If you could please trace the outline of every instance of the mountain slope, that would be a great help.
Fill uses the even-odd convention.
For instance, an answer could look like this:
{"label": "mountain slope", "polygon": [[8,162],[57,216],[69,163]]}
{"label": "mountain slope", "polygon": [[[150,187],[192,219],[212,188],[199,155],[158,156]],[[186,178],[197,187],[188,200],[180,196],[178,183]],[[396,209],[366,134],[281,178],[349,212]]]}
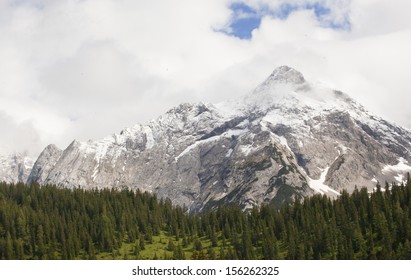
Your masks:
{"label": "mountain slope", "polygon": [[0,181],[9,183],[26,182],[33,166],[34,160],[29,157],[25,155],[19,154],[11,154],[13,155],[0,156]]}
{"label": "mountain slope", "polygon": [[144,125],[137,125],[99,141],[78,142],[74,141],[63,151],[50,146],[40,155],[28,180],[56,184],[66,187],[102,188],[121,187],[137,188],[155,193],[160,197],[168,197],[178,204],[187,206],[193,211],[198,211],[224,203],[235,202],[246,208],[262,202],[278,204],[318,192],[334,196],[343,188],[353,190],[356,185],[373,189],[377,181],[400,181],[405,172],[410,171],[411,133],[369,113],[361,106],[344,93],[315,84],[307,82],[301,73],[287,66],[283,66],[276,69],[255,91],[237,100],[216,104],[182,104],[156,119]]}

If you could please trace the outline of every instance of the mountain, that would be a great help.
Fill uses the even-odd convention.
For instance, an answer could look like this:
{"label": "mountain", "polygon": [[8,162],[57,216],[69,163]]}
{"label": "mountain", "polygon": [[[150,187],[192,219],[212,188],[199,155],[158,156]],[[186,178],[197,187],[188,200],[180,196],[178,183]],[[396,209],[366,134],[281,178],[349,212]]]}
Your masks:
{"label": "mountain", "polygon": [[158,118],[143,125],[139,124],[98,141],[92,140],[85,142],[74,141],[63,151],[50,144],[42,153],[33,167],[27,182],[50,183],[65,187],[102,188],[119,188],[126,187],[155,193],[162,198],[170,198],[174,203],[187,206],[194,212],[232,202],[239,203],[244,209],[260,203],[272,203],[280,206],[283,202],[320,192],[332,196],[337,196],[342,189],[353,191],[356,186],[363,186],[373,191],[377,182],[394,181],[401,182],[407,172],[411,170],[411,132],[371,114],[366,109],[344,93],[315,83],[308,82],[301,73],[287,66],[280,66],[251,93],[241,98],[213,105],[201,103],[179,105]]}
{"label": "mountain", "polygon": [[25,155],[21,154],[10,154],[12,155],[2,156],[0,154],[0,181],[9,183],[26,182],[31,171],[34,161],[33,159]]}

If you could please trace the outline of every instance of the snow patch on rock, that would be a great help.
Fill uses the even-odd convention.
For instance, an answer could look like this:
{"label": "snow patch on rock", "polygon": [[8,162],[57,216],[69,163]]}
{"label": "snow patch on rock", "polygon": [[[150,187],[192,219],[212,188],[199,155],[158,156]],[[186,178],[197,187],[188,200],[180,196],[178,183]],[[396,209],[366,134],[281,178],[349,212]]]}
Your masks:
{"label": "snow patch on rock", "polygon": [[144,126],[144,131],[146,135],[146,149],[150,149],[154,147],[155,141],[153,135],[153,133],[150,127],[148,126]]}
{"label": "snow patch on rock", "polygon": [[325,182],[327,173],[328,173],[329,167],[328,167],[324,169],[323,168],[319,179],[315,180],[307,176],[308,177],[308,181],[310,188],[322,194],[328,194],[332,193],[337,195],[341,195],[339,193],[323,183]]}
{"label": "snow patch on rock", "polygon": [[409,172],[411,172],[411,167],[408,162],[408,161],[403,158],[399,158],[397,164],[395,165],[387,165],[382,169],[382,173],[385,175],[395,174],[394,178],[398,183],[402,183],[404,180],[404,175]]}

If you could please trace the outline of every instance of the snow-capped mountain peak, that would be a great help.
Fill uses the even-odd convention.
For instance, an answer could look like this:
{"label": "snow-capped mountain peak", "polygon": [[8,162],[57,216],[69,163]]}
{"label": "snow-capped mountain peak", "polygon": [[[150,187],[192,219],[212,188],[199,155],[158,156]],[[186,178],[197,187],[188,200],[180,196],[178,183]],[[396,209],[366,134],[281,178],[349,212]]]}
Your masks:
{"label": "snow-capped mountain peak", "polygon": [[66,187],[102,188],[107,187],[126,187],[155,193],[160,197],[171,198],[176,204],[188,206],[192,211],[200,211],[224,203],[236,202],[246,208],[259,203],[271,203],[279,205],[285,201],[319,192],[334,196],[342,189],[353,190],[355,186],[364,186],[372,190],[377,181],[397,181],[405,178],[403,173],[411,169],[411,132],[372,115],[346,94],[317,83],[306,81],[301,73],[287,66],[282,66],[274,70],[263,83],[250,93],[238,99],[213,105],[201,103],[191,104],[184,103],[170,110],[158,118],[145,124],[139,124],[101,140],[91,140],[87,142],[74,142],[63,151],[53,146],[47,147],[35,163],[29,181],[57,184]]}
{"label": "snow-capped mountain peak", "polygon": [[277,68],[276,68],[268,78],[265,82],[266,83],[270,83],[274,82],[276,83],[297,84],[301,84],[305,83],[305,79],[303,75],[298,71],[288,66],[281,66]]}

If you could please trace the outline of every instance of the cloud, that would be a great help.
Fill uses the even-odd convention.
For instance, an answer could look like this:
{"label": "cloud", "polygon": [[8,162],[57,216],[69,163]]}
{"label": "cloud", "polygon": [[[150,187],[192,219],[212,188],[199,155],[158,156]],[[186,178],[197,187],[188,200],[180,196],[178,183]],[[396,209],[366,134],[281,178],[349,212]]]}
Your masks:
{"label": "cloud", "polygon": [[0,138],[0,155],[6,155],[10,153],[17,153],[30,154],[31,148],[39,150],[39,149],[43,148],[37,131],[34,127],[32,121],[26,121],[19,123],[12,118],[0,110],[0,126],[3,132]]}
{"label": "cloud", "polygon": [[[26,124],[37,140],[20,142],[21,150],[30,150],[34,155],[51,142],[63,148],[75,138],[80,140],[97,139],[118,131],[124,127],[147,121],[158,116],[179,103],[196,101],[217,102],[247,93],[268,76],[276,66],[287,64],[300,70],[308,79],[321,80],[347,92],[373,111],[410,128],[409,113],[404,104],[410,103],[407,65],[411,64],[410,50],[411,26],[408,16],[411,7],[409,1],[401,0],[394,4],[381,0],[306,0],[246,0],[242,1],[218,0],[203,1],[179,0],[136,1],[126,0],[0,1],[0,110],[4,116],[0,124],[13,134],[20,135],[22,125]],[[232,36],[236,31],[234,20],[257,19],[254,26],[246,22],[247,31],[242,39]],[[16,147],[10,137],[1,143],[11,151]],[[241,3],[252,10],[240,9],[233,12],[233,3]]]}
{"label": "cloud", "polygon": [[94,0],[82,1],[40,1],[35,5],[30,1],[9,2],[10,6],[4,3],[0,18],[0,35],[3,39],[0,48],[0,57],[2,61],[0,68],[1,98],[0,107],[18,122],[34,118],[37,130],[49,141],[63,146],[74,138],[84,139],[101,137],[130,125],[153,118],[184,100],[188,101],[199,100],[194,88],[208,70],[222,68],[209,57],[220,54],[218,41],[225,41],[224,35],[215,35],[211,26],[220,21],[229,11],[224,8],[221,15],[215,7],[217,2],[225,8],[223,1],[210,1],[208,5],[200,7],[186,1],[157,1],[154,5],[150,2]]}
{"label": "cloud", "polygon": [[411,2],[406,0],[398,0],[394,2],[377,0],[365,0],[363,1],[352,1],[350,16],[355,24],[353,31],[357,36],[372,36],[396,32],[411,28],[411,22],[409,19],[411,8]]}

